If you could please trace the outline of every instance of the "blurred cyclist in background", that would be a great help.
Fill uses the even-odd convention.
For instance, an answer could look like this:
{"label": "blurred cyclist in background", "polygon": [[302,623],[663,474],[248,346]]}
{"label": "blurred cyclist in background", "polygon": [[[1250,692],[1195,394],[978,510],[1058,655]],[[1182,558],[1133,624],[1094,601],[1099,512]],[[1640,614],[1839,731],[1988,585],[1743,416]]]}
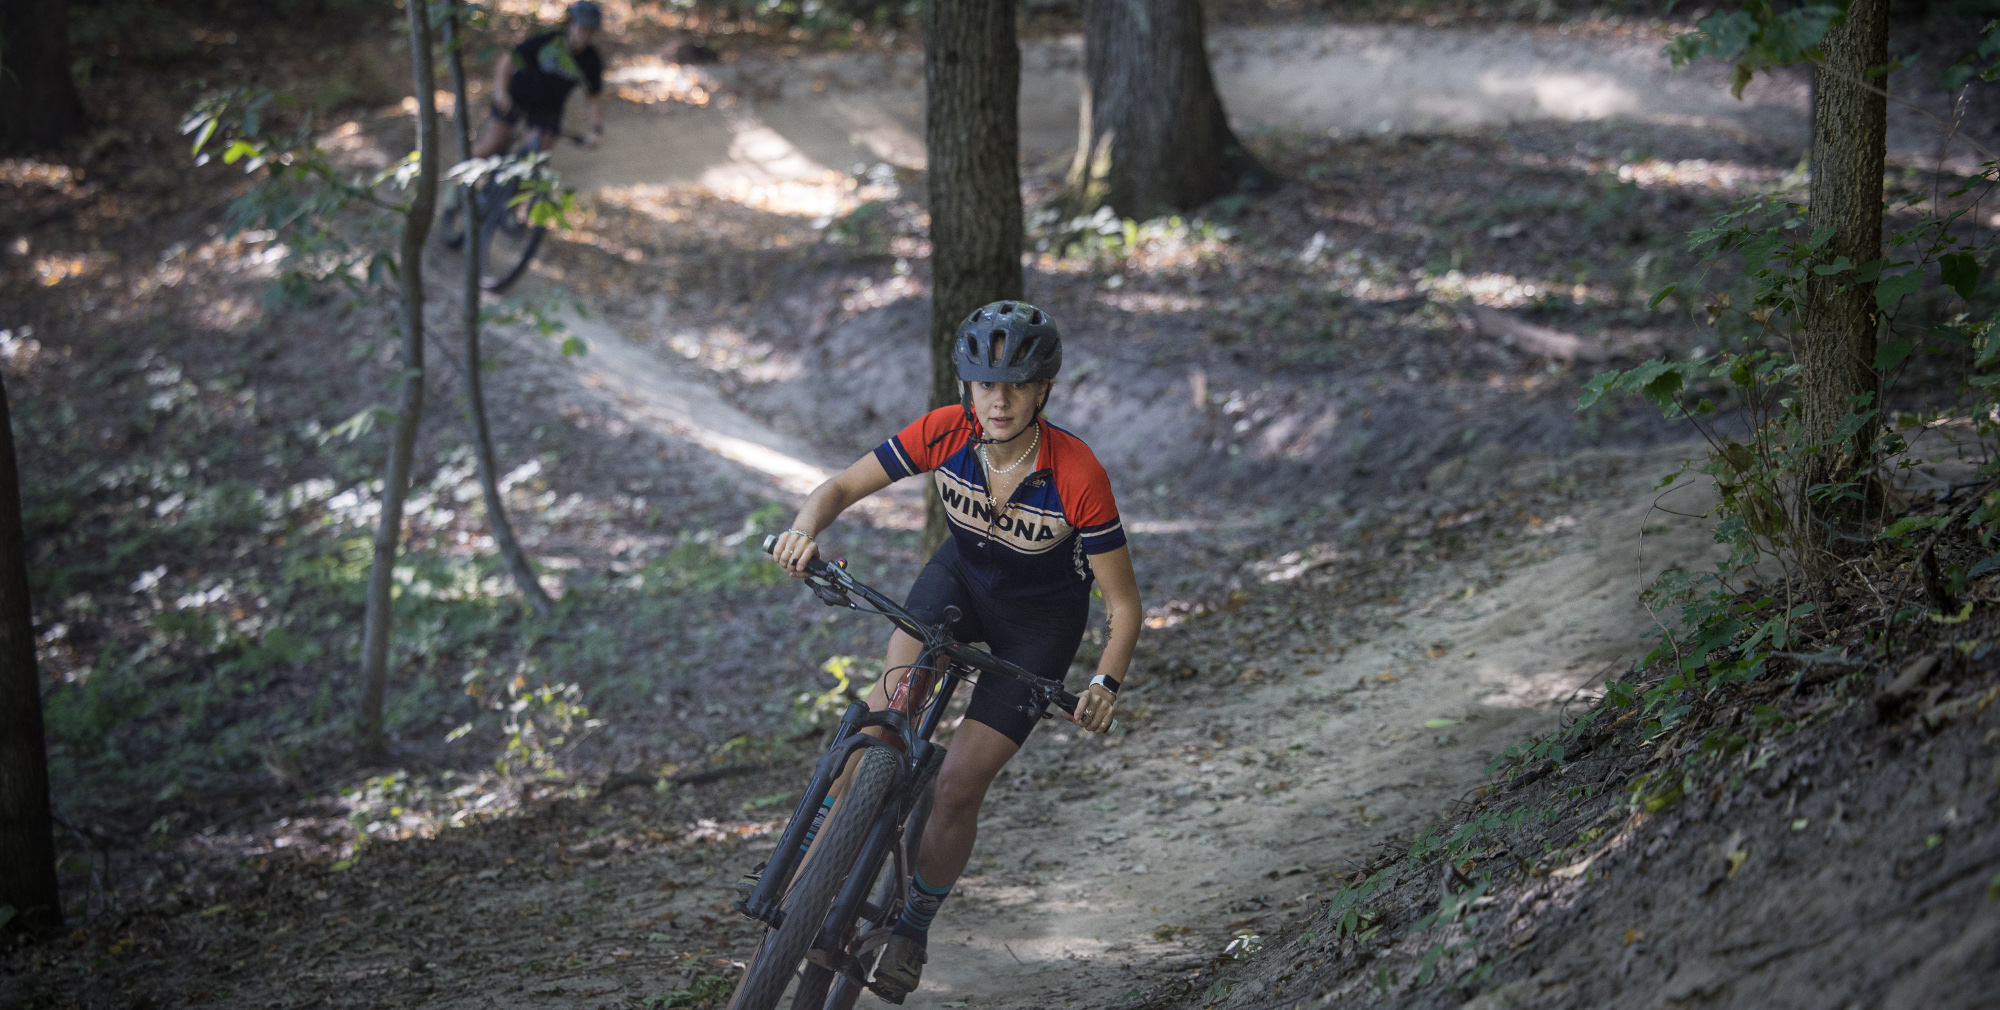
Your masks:
{"label": "blurred cyclist in background", "polygon": [[510,148],[516,127],[524,122],[542,151],[551,148],[561,133],[562,118],[569,95],[578,83],[585,85],[590,127],[583,146],[595,148],[603,132],[603,60],[593,41],[603,22],[599,3],[583,0],[568,5],[564,27],[533,35],[502,55],[496,65],[489,119],[473,149],[473,157],[491,157]]}

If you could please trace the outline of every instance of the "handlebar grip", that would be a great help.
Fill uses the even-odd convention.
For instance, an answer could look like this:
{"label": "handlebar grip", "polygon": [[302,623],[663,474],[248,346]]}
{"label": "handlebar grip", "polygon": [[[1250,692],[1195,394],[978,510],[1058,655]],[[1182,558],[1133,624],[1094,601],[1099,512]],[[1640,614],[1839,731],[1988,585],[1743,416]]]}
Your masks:
{"label": "handlebar grip", "polygon": [[[1062,689],[1057,689],[1056,700],[1062,710],[1061,715],[1066,717],[1076,711],[1081,697]],[[1115,718],[1105,728],[1105,733],[1118,728],[1122,724]]]}
{"label": "handlebar grip", "polygon": [[[837,570],[844,562],[838,562],[830,563],[821,558],[812,558],[806,562],[804,569],[808,575],[825,576],[831,571]],[[777,535],[766,535],[762,544],[762,551],[768,555],[774,555],[775,544],[777,539]]]}

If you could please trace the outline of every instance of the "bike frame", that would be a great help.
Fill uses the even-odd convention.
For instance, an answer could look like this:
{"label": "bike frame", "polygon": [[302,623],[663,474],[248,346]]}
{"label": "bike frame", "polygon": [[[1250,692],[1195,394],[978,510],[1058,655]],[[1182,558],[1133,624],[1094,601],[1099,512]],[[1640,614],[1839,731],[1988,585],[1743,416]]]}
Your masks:
{"label": "bike frame", "polygon": [[[918,839],[905,837],[905,821],[941,767],[946,749],[930,741],[959,683],[978,673],[1018,679],[1030,688],[1037,713],[1049,718],[1052,705],[1073,712],[1077,697],[1019,667],[955,640],[948,627],[960,617],[955,607],[946,608],[946,623],[926,626],[900,606],[845,573],[845,560],[829,563],[815,559],[807,564],[808,585],[825,604],[881,615],[922,644],[919,656],[906,670],[887,707],[875,712],[861,702],[850,703],[837,727],[755,888],[736,909],[776,929],[785,921],[782,903],[805,856],[799,851],[814,816],[853,756],[866,747],[885,747],[897,756],[897,778],[806,957],[829,969],[862,982],[862,971],[845,949],[845,933],[859,919],[884,920],[893,909],[877,907],[867,899],[884,859],[894,854],[899,879],[910,877],[909,855]],[[885,730],[888,739],[861,732],[873,726]],[[769,553],[776,538],[767,538],[764,547]]]}

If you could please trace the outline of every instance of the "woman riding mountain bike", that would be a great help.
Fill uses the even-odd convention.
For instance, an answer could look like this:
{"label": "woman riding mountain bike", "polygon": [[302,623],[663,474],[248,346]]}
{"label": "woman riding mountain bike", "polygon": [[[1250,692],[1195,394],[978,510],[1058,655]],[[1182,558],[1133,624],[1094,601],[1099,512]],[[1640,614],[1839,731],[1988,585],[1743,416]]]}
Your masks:
{"label": "woman riding mountain bike", "polygon": [[[1101,733],[1111,725],[1118,687],[1128,668],[1141,625],[1141,605],[1128,549],[1107,473],[1084,441],[1041,417],[1062,362],[1059,330],[1049,315],[1024,302],[1003,300],[974,311],[956,331],[953,359],[963,392],[962,405],[933,410],[811,493],[791,527],[777,538],[772,555],[796,578],[806,577],[806,563],[820,554],[816,537],[851,505],[903,478],[930,471],[946,507],[951,533],[917,577],[904,607],[925,624],[941,624],[955,614],[958,639],[985,642],[992,653],[1060,686],[1085,633],[1093,581],[1106,601],[1111,632],[1095,675],[1070,718],[1088,731]],[[976,836],[978,812],[993,779],[1024,743],[1037,722],[1027,688],[1013,681],[981,679],[936,778],[936,795],[901,917],[887,934],[869,938],[862,950],[880,952],[872,973],[876,990],[896,1002],[919,985],[930,925],[969,860]],[[919,655],[920,642],[899,629],[889,641],[885,674],[869,694],[868,707],[882,711]],[[830,794],[819,816],[836,805]]]}
{"label": "woman riding mountain bike", "polygon": [[593,150],[603,134],[603,59],[593,40],[602,25],[602,10],[594,0],[580,0],[567,6],[564,27],[531,36],[511,50],[503,52],[496,64],[489,118],[472,150],[475,158],[491,157],[510,148],[516,127],[523,122],[539,137],[537,142],[542,150],[551,148],[562,134],[562,121],[567,98],[578,84],[585,86],[591,129],[580,143]]}

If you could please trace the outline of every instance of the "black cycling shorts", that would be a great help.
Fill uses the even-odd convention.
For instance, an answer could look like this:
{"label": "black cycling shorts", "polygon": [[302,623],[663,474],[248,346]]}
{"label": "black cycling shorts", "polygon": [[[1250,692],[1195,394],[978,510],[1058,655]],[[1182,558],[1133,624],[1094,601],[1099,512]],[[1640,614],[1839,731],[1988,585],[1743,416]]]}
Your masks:
{"label": "black cycling shorts", "polygon": [[[984,643],[990,652],[1060,686],[1078,650],[1088,622],[1089,597],[1084,594],[1050,600],[1008,601],[995,599],[975,588],[977,584],[963,567],[954,540],[948,537],[920,574],[907,596],[905,608],[924,624],[942,623],[946,606],[957,606],[963,615],[952,631],[959,641]],[[1021,746],[1040,720],[1039,714],[1020,710],[1032,706],[1028,689],[1012,679],[983,673],[977,681],[965,716],[1000,732]]]}
{"label": "black cycling shorts", "polygon": [[503,112],[496,102],[489,107],[492,118],[511,126],[520,124],[524,118],[528,127],[541,130],[553,136],[560,133],[565,105],[559,104],[553,106],[539,105],[524,101],[510,87],[511,108]]}

